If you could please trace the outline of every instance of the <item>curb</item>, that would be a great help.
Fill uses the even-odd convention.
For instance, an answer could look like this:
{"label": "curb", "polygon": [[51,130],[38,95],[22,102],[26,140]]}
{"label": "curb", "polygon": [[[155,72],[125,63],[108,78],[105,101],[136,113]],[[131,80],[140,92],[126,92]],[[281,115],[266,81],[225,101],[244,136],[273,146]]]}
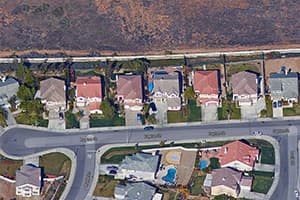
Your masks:
{"label": "curb", "polygon": [[[62,153],[68,157],[71,161],[71,168],[69,178],[67,181],[66,187],[65,188],[60,198],[60,200],[64,200],[68,194],[70,190],[73,183],[76,171],[77,166],[77,162],[75,158],[76,156],[74,152],[66,148],[57,148],[40,152],[26,156],[21,157],[13,156],[6,154],[0,147],[0,153],[6,157],[11,159],[18,160],[23,160],[30,157],[35,156],[41,156],[46,154],[53,153],[57,152]],[[1,132],[0,134],[1,136]]]}
{"label": "curb", "polygon": [[[210,142],[211,141],[226,141],[230,140],[249,139],[259,139],[264,140],[268,142],[273,146],[275,154],[275,169],[273,182],[271,187],[268,192],[265,196],[264,200],[266,199],[270,199],[271,196],[274,192],[278,184],[279,180],[280,168],[279,166],[280,162],[279,149],[279,145],[277,141],[273,138],[269,136],[263,136],[265,135],[261,136],[254,136],[232,137],[226,137],[226,139],[221,137],[206,139],[205,140]],[[96,157],[94,177],[89,191],[88,194],[89,197],[92,197],[96,186],[98,181],[99,171],[99,166],[101,163],[101,157],[104,153],[110,149],[116,147],[120,147],[133,146],[137,143],[129,143],[127,144],[111,144],[105,145],[99,148],[96,152]],[[201,140],[178,140],[180,141],[176,141],[176,143],[190,143],[201,142]],[[157,142],[149,142],[145,143],[140,143],[138,144],[142,146],[145,145],[154,145],[159,143]]]}

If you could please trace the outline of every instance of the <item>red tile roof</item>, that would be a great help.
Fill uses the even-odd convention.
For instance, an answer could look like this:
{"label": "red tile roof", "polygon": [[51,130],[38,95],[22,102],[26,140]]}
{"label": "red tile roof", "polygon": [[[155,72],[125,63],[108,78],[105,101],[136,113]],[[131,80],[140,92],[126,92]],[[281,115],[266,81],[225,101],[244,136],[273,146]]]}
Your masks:
{"label": "red tile roof", "polygon": [[97,110],[101,110],[100,107],[101,106],[101,102],[90,102],[88,105],[88,107],[90,111]]}
{"label": "red tile roof", "polygon": [[95,97],[102,98],[102,91],[101,78],[97,76],[89,76],[87,77],[78,77],[76,81],[77,98],[78,97],[92,98]]}
{"label": "red tile roof", "polygon": [[216,70],[211,70],[209,71],[194,71],[194,91],[199,91],[200,94],[219,94],[218,75],[218,71]]}
{"label": "red tile roof", "polygon": [[219,151],[219,158],[221,166],[223,166],[230,163],[234,161],[239,161],[250,167],[253,167],[257,156],[258,156],[259,152],[259,150],[255,147],[250,146],[240,141],[236,141],[228,144],[222,146],[222,147]]}
{"label": "red tile roof", "polygon": [[143,99],[142,79],[141,75],[120,75],[118,76],[117,85],[117,95],[120,96],[124,96],[124,99]]}

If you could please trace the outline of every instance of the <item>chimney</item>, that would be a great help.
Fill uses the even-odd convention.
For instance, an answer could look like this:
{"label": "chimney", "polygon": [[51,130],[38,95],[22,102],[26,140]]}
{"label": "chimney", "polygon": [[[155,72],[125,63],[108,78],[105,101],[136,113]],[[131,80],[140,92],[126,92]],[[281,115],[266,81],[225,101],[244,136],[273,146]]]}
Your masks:
{"label": "chimney", "polygon": [[227,154],[228,150],[228,147],[225,147],[224,152],[224,154]]}

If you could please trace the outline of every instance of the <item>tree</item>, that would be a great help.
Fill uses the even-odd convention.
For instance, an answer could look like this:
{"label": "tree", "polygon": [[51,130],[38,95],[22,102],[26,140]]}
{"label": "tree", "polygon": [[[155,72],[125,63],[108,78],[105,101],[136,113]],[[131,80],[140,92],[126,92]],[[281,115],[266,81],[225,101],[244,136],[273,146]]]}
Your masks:
{"label": "tree", "polygon": [[195,93],[192,87],[187,87],[184,92],[184,98],[187,100],[196,98],[195,97]]}
{"label": "tree", "polygon": [[210,163],[209,167],[212,169],[217,169],[221,167],[220,162],[219,164],[219,159],[215,157],[211,157],[213,158],[210,158]]}
{"label": "tree", "polygon": [[16,75],[19,80],[24,81],[25,77],[25,67],[21,64],[17,67],[16,71]]}
{"label": "tree", "polygon": [[27,87],[25,85],[21,85],[19,88],[18,92],[17,93],[17,97],[22,100],[25,101],[34,99],[33,98],[33,94],[31,90]]}
{"label": "tree", "polygon": [[103,113],[105,118],[108,119],[113,119],[115,115],[115,108],[113,104],[112,104],[110,100],[106,99],[101,103],[101,109]]}

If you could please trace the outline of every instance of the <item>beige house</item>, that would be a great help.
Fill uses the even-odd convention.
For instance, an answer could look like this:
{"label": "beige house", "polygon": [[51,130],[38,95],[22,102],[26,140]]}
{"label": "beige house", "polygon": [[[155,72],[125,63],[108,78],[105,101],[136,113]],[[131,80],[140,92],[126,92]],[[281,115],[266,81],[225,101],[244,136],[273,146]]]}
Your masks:
{"label": "beige house", "polygon": [[239,172],[234,170],[230,168],[219,168],[221,169],[216,169],[212,171],[211,190],[211,195],[216,196],[224,194],[237,198],[240,192],[240,184],[239,186],[242,176],[242,172]]}
{"label": "beige house", "polygon": [[40,82],[40,87],[39,94],[36,95],[36,97],[41,98],[42,103],[46,105],[46,109],[49,110],[53,110],[53,109],[58,111],[61,110],[66,110],[66,91],[65,82],[66,81],[55,78],[52,77],[47,79]]}
{"label": "beige house", "polygon": [[143,95],[142,76],[140,75],[117,75],[117,94],[116,98],[119,103],[123,104],[125,109],[136,110],[141,110],[143,106]]}
{"label": "beige house", "polygon": [[20,168],[21,169],[16,171],[16,194],[17,196],[28,197],[36,196],[40,195],[40,194],[42,183],[41,169],[31,165],[25,165]]}
{"label": "beige house", "polygon": [[231,78],[231,84],[233,95],[233,99],[238,101],[240,106],[241,105],[250,105],[257,102],[258,98],[259,90],[258,92],[259,85],[259,81],[258,77],[256,73],[245,71],[244,71],[233,74]]}

